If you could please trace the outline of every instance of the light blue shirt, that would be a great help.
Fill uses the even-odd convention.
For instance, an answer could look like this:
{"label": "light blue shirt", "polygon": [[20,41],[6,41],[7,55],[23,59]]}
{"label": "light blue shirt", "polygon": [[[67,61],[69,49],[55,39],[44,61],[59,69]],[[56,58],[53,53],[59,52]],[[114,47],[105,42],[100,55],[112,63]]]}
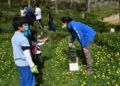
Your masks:
{"label": "light blue shirt", "polygon": [[16,31],[13,36],[11,40],[13,49],[13,54],[14,60],[16,65],[21,67],[24,66],[29,66],[27,61],[26,61],[25,57],[23,53],[22,46],[30,46],[30,45],[27,39],[22,33],[23,32]]}

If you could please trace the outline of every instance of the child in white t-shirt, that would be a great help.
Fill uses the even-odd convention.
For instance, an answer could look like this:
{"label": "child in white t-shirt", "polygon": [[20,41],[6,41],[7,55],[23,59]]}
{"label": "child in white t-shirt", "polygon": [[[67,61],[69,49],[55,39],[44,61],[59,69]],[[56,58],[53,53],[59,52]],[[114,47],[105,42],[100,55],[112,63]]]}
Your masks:
{"label": "child in white t-shirt", "polygon": [[35,13],[36,20],[38,23],[41,30],[42,27],[41,20],[42,18],[41,13],[41,9],[38,4],[37,6],[36,4]]}

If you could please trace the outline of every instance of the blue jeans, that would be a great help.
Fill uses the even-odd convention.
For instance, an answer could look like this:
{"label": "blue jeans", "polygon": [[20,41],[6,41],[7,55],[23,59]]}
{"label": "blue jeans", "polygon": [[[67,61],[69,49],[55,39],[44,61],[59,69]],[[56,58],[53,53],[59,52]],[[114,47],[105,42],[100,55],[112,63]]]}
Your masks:
{"label": "blue jeans", "polygon": [[31,73],[30,68],[31,67],[28,66],[24,67],[17,67],[19,71],[20,75],[20,86],[35,86],[35,76]]}

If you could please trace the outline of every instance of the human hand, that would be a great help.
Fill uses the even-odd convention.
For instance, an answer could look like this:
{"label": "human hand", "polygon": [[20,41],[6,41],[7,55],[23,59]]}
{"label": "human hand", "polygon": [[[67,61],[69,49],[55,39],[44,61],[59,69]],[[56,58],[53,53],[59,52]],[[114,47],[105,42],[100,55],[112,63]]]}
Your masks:
{"label": "human hand", "polygon": [[30,68],[30,69],[32,73],[39,73],[39,72],[36,65]]}
{"label": "human hand", "polygon": [[90,51],[85,47],[84,46],[83,51],[86,53]]}
{"label": "human hand", "polygon": [[46,42],[49,40],[47,36],[46,38],[43,39],[45,43]]}
{"label": "human hand", "polygon": [[43,39],[39,38],[37,38],[37,42],[44,42]]}
{"label": "human hand", "polygon": [[38,37],[37,42],[44,42],[44,43],[48,41],[49,40],[48,37],[46,38],[39,38]]}

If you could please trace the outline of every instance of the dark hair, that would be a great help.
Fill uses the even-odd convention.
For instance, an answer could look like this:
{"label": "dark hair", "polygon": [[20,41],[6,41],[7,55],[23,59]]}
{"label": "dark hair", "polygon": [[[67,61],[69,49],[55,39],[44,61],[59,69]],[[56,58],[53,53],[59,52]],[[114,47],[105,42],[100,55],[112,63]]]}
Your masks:
{"label": "dark hair", "polygon": [[72,18],[68,17],[62,17],[61,20],[63,23],[68,23],[73,20]]}
{"label": "dark hair", "polygon": [[39,7],[39,4],[36,4],[37,7]]}
{"label": "dark hair", "polygon": [[22,5],[21,8],[23,9],[27,6],[24,5]]}
{"label": "dark hair", "polygon": [[17,16],[14,18],[13,17],[12,24],[12,25],[15,31],[18,30],[18,27],[21,26],[26,23],[26,18],[25,17]]}

